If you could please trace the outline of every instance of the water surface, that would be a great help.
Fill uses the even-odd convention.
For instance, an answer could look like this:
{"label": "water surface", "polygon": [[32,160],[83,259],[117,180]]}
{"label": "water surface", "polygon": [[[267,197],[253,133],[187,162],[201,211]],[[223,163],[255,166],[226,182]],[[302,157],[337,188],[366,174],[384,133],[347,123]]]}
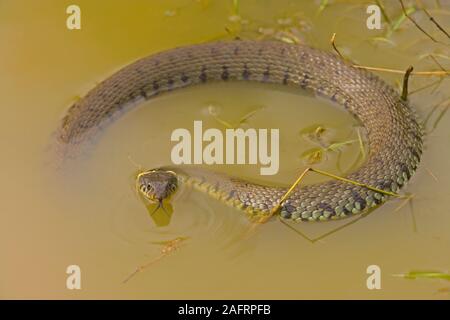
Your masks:
{"label": "water surface", "polygon": [[[285,41],[300,41],[330,51],[329,39],[334,31],[341,52],[359,64],[405,70],[411,64],[418,70],[440,70],[435,62],[425,56],[433,53],[444,68],[450,67],[448,46],[433,43],[405,20],[389,40],[368,41],[384,32],[365,28],[366,6],[359,1],[335,1],[318,14],[318,1],[240,1],[240,8],[234,8],[229,1],[77,1],[82,10],[82,31],[70,31],[65,28],[65,1],[1,1],[0,6],[0,89],[2,98],[0,123],[1,159],[0,245],[3,257],[0,267],[0,296],[4,298],[365,298],[449,298],[436,292],[450,284],[436,280],[407,280],[392,276],[414,270],[448,271],[450,240],[450,175],[448,171],[450,119],[445,112],[449,105],[449,80],[412,94],[409,98],[423,120],[428,119],[424,156],[420,168],[404,192],[414,194],[413,202],[392,201],[355,223],[312,243],[275,220],[259,227],[253,237],[242,239],[249,224],[242,213],[202,194],[182,187],[172,201],[174,211],[170,219],[159,213],[153,220],[135,193],[133,177],[140,168],[151,168],[170,163],[170,133],[177,128],[192,128],[193,120],[203,120],[205,128],[227,128],[210,113],[215,111],[220,119],[237,125],[244,116],[256,111],[241,127],[280,128],[280,170],[277,175],[263,178],[268,182],[287,185],[308,165],[308,155],[319,146],[304,135],[319,126],[326,128],[325,138],[330,144],[356,140],[359,124],[341,109],[307,95],[275,86],[231,83],[200,86],[161,96],[128,113],[102,133],[89,154],[68,169],[55,172],[48,146],[63,114],[73,102],[113,72],[143,56],[173,47],[219,39],[277,37]],[[338,174],[344,174],[361,164],[359,143],[349,143],[339,148],[340,152],[327,152],[316,167]],[[177,237],[189,237],[178,251],[162,259],[126,283],[121,283],[137,266],[153,260],[160,255],[161,246],[152,242],[171,240]],[[324,223],[302,223],[294,226],[311,238],[320,237],[351,220]],[[82,290],[67,290],[65,269],[72,264],[80,265],[82,272]],[[366,286],[366,268],[374,263],[382,269],[382,290],[368,290]],[[217,166],[216,170],[258,180],[259,166]],[[442,1],[439,9],[434,1],[424,1],[433,15],[449,30],[450,8]],[[440,78],[414,77],[411,82],[411,91],[425,86]],[[402,75],[379,73],[385,80],[398,87]],[[416,18],[441,40],[447,40],[431,27],[422,13]],[[401,15],[399,6],[392,6],[387,10],[393,21]],[[314,175],[307,177],[307,183],[324,180]]]}

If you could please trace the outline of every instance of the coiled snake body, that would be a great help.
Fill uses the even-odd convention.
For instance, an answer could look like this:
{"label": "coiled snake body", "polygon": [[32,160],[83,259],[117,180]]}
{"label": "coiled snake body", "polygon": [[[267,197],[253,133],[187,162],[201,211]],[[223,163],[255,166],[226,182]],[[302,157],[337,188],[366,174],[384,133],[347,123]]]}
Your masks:
{"label": "coiled snake body", "polygon": [[[83,142],[101,123],[131,103],[146,100],[164,92],[192,85],[215,81],[251,81],[282,84],[300,88],[327,98],[343,106],[363,124],[367,133],[369,152],[366,163],[345,178],[388,191],[395,192],[409,180],[419,163],[422,150],[422,131],[414,112],[399,96],[394,89],[372,73],[353,67],[334,55],[302,45],[294,45],[277,42],[255,41],[229,41],[182,47],[155,54],[132,63],[102,82],[69,109],[58,132],[59,143],[69,149]],[[341,181],[333,180],[297,188],[282,205],[281,214],[284,218],[306,221],[336,219],[363,212],[384,202],[387,197],[381,193]],[[238,178],[209,173],[202,169],[192,170],[185,168],[172,168],[179,180],[197,185],[228,202],[250,211],[269,212],[285,193],[288,188],[259,185]]]}

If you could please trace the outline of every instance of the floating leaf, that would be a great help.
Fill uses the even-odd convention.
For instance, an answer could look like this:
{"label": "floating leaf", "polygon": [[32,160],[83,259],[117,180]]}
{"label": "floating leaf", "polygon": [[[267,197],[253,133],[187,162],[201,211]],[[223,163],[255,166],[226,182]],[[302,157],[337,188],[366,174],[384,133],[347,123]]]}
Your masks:
{"label": "floating leaf", "polygon": [[326,128],[322,125],[318,124],[314,124],[314,125],[304,128],[298,133],[303,136],[315,142],[321,142],[318,140],[320,140],[325,132],[326,132]]}
{"label": "floating leaf", "polygon": [[319,163],[323,160],[324,154],[324,153],[323,149],[319,148],[314,148],[304,152],[301,154],[301,158],[308,164],[310,165]]}

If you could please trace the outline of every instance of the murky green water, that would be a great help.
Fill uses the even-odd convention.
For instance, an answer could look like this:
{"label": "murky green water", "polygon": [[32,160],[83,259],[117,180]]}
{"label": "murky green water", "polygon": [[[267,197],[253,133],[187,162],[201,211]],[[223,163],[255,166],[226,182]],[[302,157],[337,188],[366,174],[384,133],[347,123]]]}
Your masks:
{"label": "murky green water", "polygon": [[[68,31],[65,26],[66,1],[0,1],[0,91],[2,98],[0,124],[1,161],[0,246],[3,257],[0,267],[0,297],[7,298],[371,298],[449,298],[443,291],[450,285],[443,280],[408,280],[393,276],[413,270],[449,271],[450,261],[450,176],[448,169],[450,128],[448,79],[410,95],[411,102],[427,124],[426,148],[420,168],[405,191],[414,195],[412,202],[392,201],[355,223],[311,243],[275,220],[259,227],[251,238],[243,237],[250,224],[242,213],[191,189],[181,188],[172,201],[174,211],[170,219],[160,212],[152,219],[135,193],[133,177],[140,168],[152,168],[170,163],[170,133],[177,128],[192,128],[194,120],[202,120],[205,127],[225,130],[225,126],[210,114],[213,108],[221,119],[236,125],[246,115],[253,113],[242,126],[258,128],[280,128],[280,170],[277,175],[263,178],[272,183],[290,184],[311,160],[317,168],[341,175],[361,164],[356,122],[342,110],[327,103],[278,86],[227,83],[190,88],[159,97],[133,110],[105,130],[91,152],[68,170],[54,172],[48,147],[61,118],[69,105],[113,72],[139,58],[164,49],[223,38],[278,38],[284,41],[299,41],[330,50],[329,40],[334,31],[339,50],[358,64],[404,70],[411,64],[418,70],[439,70],[439,65],[426,55],[433,54],[443,68],[450,69],[449,46],[433,43],[406,21],[386,40],[369,40],[388,30],[372,31],[365,27],[367,1],[333,1],[319,14],[319,1],[239,1],[239,7],[232,7],[232,1],[78,1],[82,14],[82,30]],[[160,257],[162,245],[152,243],[171,240],[177,237],[188,237],[177,251],[164,257],[123,285],[123,280],[138,266]],[[297,224],[296,228],[311,238],[322,237],[352,220],[325,223]],[[324,138],[328,144],[352,141],[337,150],[313,156],[319,145],[304,136],[319,126],[326,128]],[[438,21],[449,30],[450,5],[445,1],[423,1]],[[258,180],[259,166],[216,166],[216,170]],[[82,273],[82,290],[66,289],[66,267],[73,264],[79,265]],[[367,290],[367,267],[374,264],[380,266],[382,274],[382,290]],[[448,44],[448,39],[428,22],[423,12],[414,15],[433,36]],[[412,77],[411,92],[440,80],[430,77]],[[402,81],[401,74],[379,73],[384,79],[396,86]],[[386,9],[394,24],[401,15],[400,7],[394,5]],[[307,176],[307,183],[324,180],[316,176]]]}

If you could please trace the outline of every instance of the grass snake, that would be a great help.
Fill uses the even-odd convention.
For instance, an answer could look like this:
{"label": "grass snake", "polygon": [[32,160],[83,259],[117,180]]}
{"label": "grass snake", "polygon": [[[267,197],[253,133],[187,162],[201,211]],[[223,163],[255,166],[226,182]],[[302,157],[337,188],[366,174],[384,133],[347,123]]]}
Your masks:
{"label": "grass snake", "polygon": [[[354,67],[334,54],[302,45],[294,45],[281,42],[236,40],[180,47],[151,55],[128,65],[99,84],[84,97],[72,105],[67,112],[57,133],[59,144],[67,151],[81,144],[96,132],[99,126],[107,119],[111,119],[129,106],[133,106],[164,92],[198,84],[221,81],[249,81],[281,84],[306,90],[342,105],[366,128],[369,151],[366,161],[360,168],[345,177],[386,191],[397,192],[411,178],[419,163],[422,151],[423,133],[414,111],[391,86],[372,73]],[[214,173],[203,169],[183,167],[171,167],[154,170],[139,175],[138,181],[139,190],[150,198],[164,198],[174,191],[178,183],[189,183],[228,203],[252,213],[267,213],[275,206],[286,191],[287,187],[271,186],[252,183],[239,178]],[[383,203],[388,198],[384,194],[341,181],[331,180],[297,188],[281,206],[281,217],[298,221],[319,221],[342,218],[366,211]]]}

